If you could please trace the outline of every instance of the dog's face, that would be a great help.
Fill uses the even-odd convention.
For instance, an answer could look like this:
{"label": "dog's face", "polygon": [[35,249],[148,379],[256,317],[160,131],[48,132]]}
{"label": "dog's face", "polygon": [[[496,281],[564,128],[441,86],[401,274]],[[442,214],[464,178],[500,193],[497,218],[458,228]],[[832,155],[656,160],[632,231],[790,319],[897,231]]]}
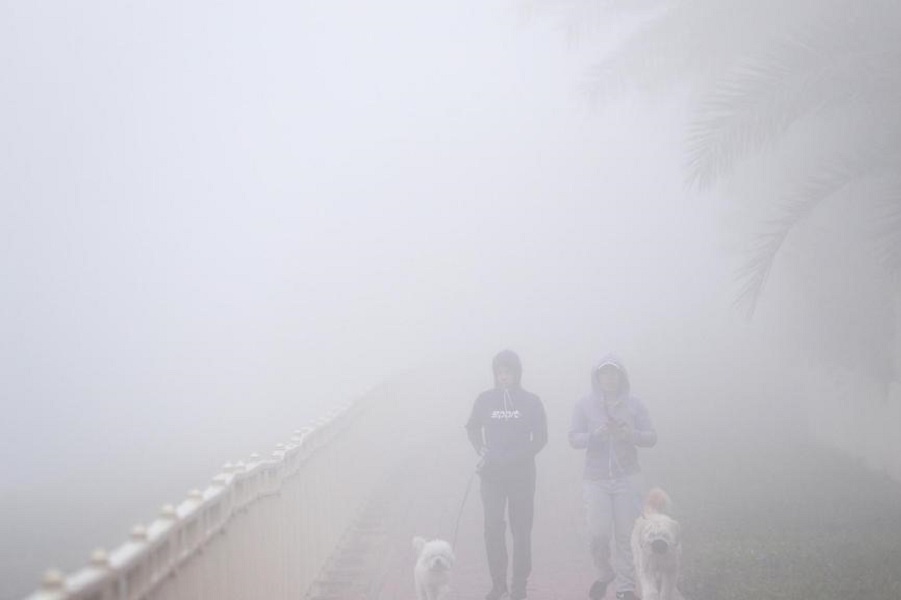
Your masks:
{"label": "dog's face", "polygon": [[646,517],[642,520],[639,536],[639,543],[646,554],[666,555],[676,551],[679,547],[680,541],[680,531],[679,524],[671,518],[662,514],[654,514]]}
{"label": "dog's face", "polygon": [[428,542],[421,538],[415,538],[413,542],[414,547],[419,555],[417,563],[432,571],[449,571],[454,564],[455,558],[451,547],[449,543],[443,540],[438,539],[429,541]]}

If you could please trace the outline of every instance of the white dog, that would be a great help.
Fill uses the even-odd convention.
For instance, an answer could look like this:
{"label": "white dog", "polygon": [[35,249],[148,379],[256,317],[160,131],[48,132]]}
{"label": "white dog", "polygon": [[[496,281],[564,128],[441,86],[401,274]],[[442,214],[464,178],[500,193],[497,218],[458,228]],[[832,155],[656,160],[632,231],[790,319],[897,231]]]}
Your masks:
{"label": "white dog", "polygon": [[438,539],[427,541],[420,537],[414,537],[413,542],[413,547],[419,555],[414,570],[414,579],[418,600],[443,600],[447,595],[449,590],[450,570],[456,560],[449,542]]}
{"label": "white dog", "polygon": [[641,589],[642,600],[683,600],[683,597],[676,587],[676,583],[679,573],[681,551],[680,524],[669,516],[671,502],[667,494],[658,487],[649,492],[642,515],[637,519],[632,532],[631,545],[638,579]]}

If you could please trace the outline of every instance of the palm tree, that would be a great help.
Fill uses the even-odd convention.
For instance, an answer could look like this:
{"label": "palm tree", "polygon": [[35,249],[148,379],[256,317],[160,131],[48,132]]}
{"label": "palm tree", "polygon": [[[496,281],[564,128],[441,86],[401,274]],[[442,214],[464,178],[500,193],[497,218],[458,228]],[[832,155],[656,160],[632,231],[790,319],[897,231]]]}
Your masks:
{"label": "palm tree", "polygon": [[[871,299],[846,302],[845,331],[857,336],[858,361],[874,368],[872,374],[885,381],[891,370],[892,307],[897,290],[893,280],[901,271],[901,3],[894,0],[674,0],[543,0],[569,6],[574,14],[615,16],[618,11],[641,10],[651,16],[627,42],[592,69],[587,80],[588,93],[598,102],[631,90],[653,96],[681,92],[689,96],[690,116],[686,133],[686,181],[701,192],[730,182],[742,168],[763,175],[766,161],[788,167],[786,176],[755,185],[753,202],[770,215],[754,233],[749,257],[740,268],[736,303],[752,316],[786,242],[813,216],[841,203],[869,219],[853,240],[879,269],[865,269],[884,279],[871,285],[881,294],[875,311]],[[833,276],[839,287],[846,280]]]}
{"label": "palm tree", "polygon": [[[901,267],[901,3],[889,0],[797,0],[788,2],[773,0],[662,0],[642,3],[643,10],[651,3],[659,12],[619,50],[601,62],[590,74],[588,90],[597,101],[632,88],[653,95],[680,88],[691,95],[692,114],[687,133],[687,181],[702,191],[728,178],[739,164],[765,151],[779,151],[779,146],[791,138],[795,154],[816,149],[816,160],[797,160],[802,166],[786,187],[764,191],[764,195],[777,199],[778,214],[760,231],[750,258],[741,269],[742,286],[737,299],[752,315],[785,239],[827,199],[861,184],[871,189],[866,203],[849,193],[881,223],[872,236],[879,259],[893,273]],[[582,8],[585,4],[627,11],[631,3],[613,0],[591,2],[580,0],[568,4]]]}

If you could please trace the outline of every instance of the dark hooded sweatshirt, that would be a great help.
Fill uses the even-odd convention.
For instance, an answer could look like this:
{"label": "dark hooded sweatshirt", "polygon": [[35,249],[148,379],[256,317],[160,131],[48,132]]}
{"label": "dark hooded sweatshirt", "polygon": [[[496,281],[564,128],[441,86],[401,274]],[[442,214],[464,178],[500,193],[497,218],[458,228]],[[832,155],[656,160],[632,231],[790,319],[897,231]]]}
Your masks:
{"label": "dark hooded sweatshirt", "polygon": [[[517,354],[506,349],[494,357],[492,367],[495,377],[495,387],[478,395],[466,426],[470,441],[476,450],[484,453],[483,475],[535,464],[534,457],[547,444],[547,428],[545,412],[541,401],[538,396],[523,389],[520,384],[521,376],[521,364]],[[496,373],[500,367],[507,367],[513,372],[515,381],[511,387],[505,390],[497,380]]]}

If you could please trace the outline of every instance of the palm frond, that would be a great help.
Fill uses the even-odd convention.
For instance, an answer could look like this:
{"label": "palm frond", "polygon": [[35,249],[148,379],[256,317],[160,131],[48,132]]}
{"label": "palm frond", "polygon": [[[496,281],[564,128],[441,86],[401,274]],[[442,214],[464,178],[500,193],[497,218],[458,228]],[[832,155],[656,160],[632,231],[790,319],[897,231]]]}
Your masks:
{"label": "palm frond", "polygon": [[813,202],[805,203],[796,202],[787,207],[782,217],[770,222],[766,230],[757,236],[749,257],[736,271],[736,278],[741,284],[734,304],[745,311],[748,318],[752,317],[768,281],[776,259],[789,234],[817,205]]}
{"label": "palm frond", "polygon": [[[668,0],[660,14],[645,23],[630,39],[591,70],[583,87],[595,104],[632,89],[653,96],[685,85],[699,101],[688,135],[688,180],[700,188],[730,174],[738,162],[780,141],[795,169],[810,174],[790,192],[773,196],[779,207],[778,217],[764,225],[747,260],[737,272],[740,288],[736,301],[752,317],[780,252],[791,233],[827,199],[852,186],[901,171],[901,39],[901,11],[897,0],[868,0],[865,11],[855,0],[758,0]],[[886,264],[901,268],[901,193],[886,193],[892,207],[883,239]],[[582,8],[616,7],[618,0],[574,0]]]}
{"label": "palm frond", "polygon": [[673,0],[526,0],[519,6],[523,14],[529,16],[537,15],[553,18],[566,32],[569,38],[578,38],[583,34],[599,30],[601,25],[613,18],[638,13],[644,13],[660,9]]}
{"label": "palm frond", "polygon": [[638,12],[660,8],[665,5],[672,4],[674,0],[532,0],[526,3],[534,10],[549,10],[554,12],[568,14],[572,20],[578,20],[589,18],[601,17],[612,14],[630,12]]}
{"label": "palm frond", "polygon": [[[652,95],[659,94],[681,84],[700,89],[715,80],[741,57],[757,53],[768,46],[774,35],[774,27],[782,28],[806,21],[810,15],[822,10],[822,6],[848,0],[797,0],[787,4],[778,0],[759,0],[751,4],[741,0],[682,0],[665,3],[664,10],[617,50],[590,70],[584,88],[593,101],[601,102],[630,88]],[[779,19],[773,20],[772,14],[779,14]]]}
{"label": "palm frond", "polygon": [[901,104],[901,73],[894,67],[901,63],[901,40],[893,33],[881,31],[875,36],[873,28],[847,27],[843,25],[807,28],[804,35],[784,42],[758,59],[744,62],[731,70],[700,103],[688,134],[688,178],[690,184],[703,188],[729,173],[738,160],[773,143],[798,120],[812,113],[849,107],[855,111],[854,105],[893,107]]}
{"label": "palm frond", "polygon": [[596,102],[603,102],[629,89],[633,89],[652,96],[669,90],[680,84],[697,84],[730,63],[740,37],[729,32],[732,21],[749,12],[746,4],[738,0],[684,0],[666,3],[664,10],[651,19],[621,46],[589,71],[585,89],[591,99]]}
{"label": "palm frond", "polygon": [[763,227],[754,244],[748,259],[737,271],[740,288],[735,301],[737,307],[744,308],[748,317],[753,316],[762,293],[765,288],[777,256],[792,230],[799,226],[821,203],[845,188],[867,177],[885,174],[900,165],[901,147],[898,139],[890,136],[881,143],[876,143],[862,151],[840,152],[824,163],[815,174],[780,203],[782,213]]}
{"label": "palm frond", "polygon": [[643,25],[637,33],[607,58],[590,69],[583,87],[592,103],[602,103],[622,93],[630,87],[646,90],[670,86],[686,68],[685,52],[681,49],[684,40],[681,31],[681,18],[668,12]]}
{"label": "palm frond", "polygon": [[531,0],[525,8],[529,15],[539,13],[545,17],[550,17],[564,34],[571,44],[577,44],[588,38],[602,36],[607,32],[631,28],[634,24],[650,18],[664,10],[674,0]]}
{"label": "palm frond", "polygon": [[876,259],[890,274],[896,277],[901,275],[901,153],[898,154],[893,168],[887,170],[887,174],[879,180],[868,198],[870,202],[874,216],[870,239]]}

